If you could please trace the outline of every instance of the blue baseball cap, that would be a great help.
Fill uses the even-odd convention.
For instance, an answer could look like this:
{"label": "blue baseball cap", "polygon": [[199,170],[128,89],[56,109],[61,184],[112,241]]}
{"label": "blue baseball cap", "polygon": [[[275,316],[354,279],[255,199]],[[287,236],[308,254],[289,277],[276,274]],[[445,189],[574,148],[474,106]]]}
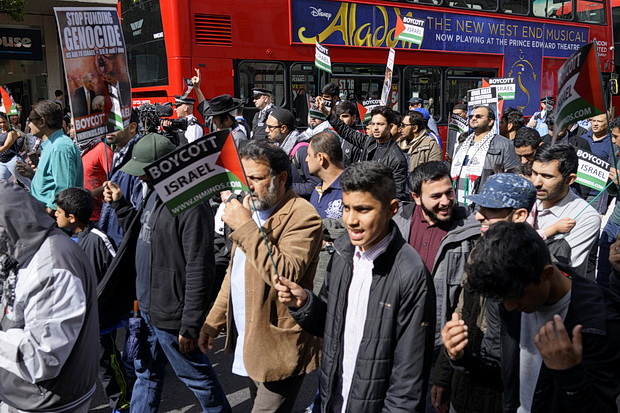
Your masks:
{"label": "blue baseball cap", "polygon": [[430,114],[427,109],[421,108],[417,108],[413,110],[416,111],[422,114],[425,119],[425,120],[429,120],[430,116]]}
{"label": "blue baseball cap", "polygon": [[482,207],[497,209],[510,208],[517,209],[524,208],[530,211],[536,201],[536,190],[533,184],[527,179],[521,176],[510,173],[499,173],[489,177],[484,184],[480,193],[467,196],[468,200]]}

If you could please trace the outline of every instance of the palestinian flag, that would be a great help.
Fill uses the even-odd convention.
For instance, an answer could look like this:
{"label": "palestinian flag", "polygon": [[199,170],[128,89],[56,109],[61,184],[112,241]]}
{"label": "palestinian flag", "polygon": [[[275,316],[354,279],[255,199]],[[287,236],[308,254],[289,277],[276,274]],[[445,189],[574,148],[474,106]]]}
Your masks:
{"label": "palestinian flag", "polygon": [[605,114],[606,108],[603,93],[600,69],[597,56],[596,39],[592,42],[582,47],[571,55],[558,71],[558,88],[555,129],[559,131],[568,125],[600,114]]}
{"label": "palestinian flag", "polygon": [[3,87],[0,87],[0,95],[2,99],[2,112],[9,114],[11,110],[12,106],[16,105],[15,104],[11,96],[7,90]]}

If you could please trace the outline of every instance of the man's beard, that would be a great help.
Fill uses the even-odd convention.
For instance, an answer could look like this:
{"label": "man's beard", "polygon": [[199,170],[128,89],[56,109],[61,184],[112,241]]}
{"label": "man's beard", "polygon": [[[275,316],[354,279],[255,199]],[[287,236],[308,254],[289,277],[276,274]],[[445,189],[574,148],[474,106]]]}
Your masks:
{"label": "man's beard", "polygon": [[[270,182],[267,192],[263,198],[256,199],[252,198],[252,207],[256,210],[263,211],[268,209],[272,207],[277,202],[278,188],[276,182],[276,176],[272,176]],[[258,195],[255,191],[252,195],[258,197]]]}
{"label": "man's beard", "polygon": [[437,215],[437,214],[426,207],[422,201],[420,205],[422,209],[426,215],[429,219],[436,223],[441,223],[448,222],[451,218],[451,213],[446,217],[441,217]]}

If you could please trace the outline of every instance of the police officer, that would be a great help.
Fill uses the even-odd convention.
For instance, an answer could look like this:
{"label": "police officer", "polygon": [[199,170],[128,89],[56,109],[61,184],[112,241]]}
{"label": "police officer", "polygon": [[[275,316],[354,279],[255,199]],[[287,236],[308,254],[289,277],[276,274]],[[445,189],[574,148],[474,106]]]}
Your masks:
{"label": "police officer", "polygon": [[195,99],[175,95],[175,110],[179,119],[183,120],[185,124],[184,132],[184,136],[188,143],[190,143],[204,135],[203,127],[201,125],[193,114]]}
{"label": "police officer", "polygon": [[265,123],[267,118],[272,111],[276,109],[276,107],[272,102],[272,91],[261,88],[252,89],[254,103],[259,112],[256,113],[253,119],[252,126],[252,139],[267,139],[267,133],[265,129]]}

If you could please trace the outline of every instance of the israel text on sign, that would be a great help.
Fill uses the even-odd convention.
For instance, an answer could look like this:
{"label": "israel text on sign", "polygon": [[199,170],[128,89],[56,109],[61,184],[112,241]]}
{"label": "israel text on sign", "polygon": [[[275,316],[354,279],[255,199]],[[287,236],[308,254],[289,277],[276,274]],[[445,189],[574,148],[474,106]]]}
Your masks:
{"label": "israel text on sign", "polygon": [[246,183],[235,145],[229,130],[223,130],[206,135],[189,144],[183,146],[146,167],[145,172],[152,182],[155,189],[174,217],[184,211],[222,191],[227,190],[247,189]]}
{"label": "israel text on sign", "polygon": [[578,149],[577,154],[579,159],[576,183],[592,188],[599,191],[603,190],[606,186],[609,175],[609,162],[597,157],[589,152]]}

